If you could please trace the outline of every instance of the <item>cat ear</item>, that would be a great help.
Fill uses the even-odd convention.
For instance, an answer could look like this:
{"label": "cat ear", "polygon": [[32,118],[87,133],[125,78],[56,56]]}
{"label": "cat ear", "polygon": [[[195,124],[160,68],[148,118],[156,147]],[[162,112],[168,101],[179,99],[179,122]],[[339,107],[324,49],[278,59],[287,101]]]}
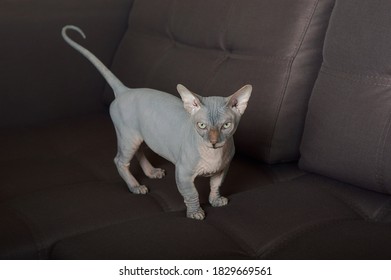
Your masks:
{"label": "cat ear", "polygon": [[242,115],[247,107],[248,101],[251,95],[252,90],[252,86],[250,85],[245,85],[231,96],[227,97],[228,106],[241,115]]}
{"label": "cat ear", "polygon": [[180,95],[182,100],[184,104],[184,109],[191,114],[193,114],[198,111],[201,107],[201,104],[200,97],[188,90],[187,88],[180,84],[177,85],[177,90]]}

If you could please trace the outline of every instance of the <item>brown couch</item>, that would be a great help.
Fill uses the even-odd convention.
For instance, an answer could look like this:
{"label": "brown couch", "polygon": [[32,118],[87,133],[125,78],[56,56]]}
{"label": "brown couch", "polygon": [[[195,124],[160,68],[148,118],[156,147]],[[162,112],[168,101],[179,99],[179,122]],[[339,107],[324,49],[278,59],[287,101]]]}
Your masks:
{"label": "brown couch", "polygon": [[[150,0],[117,0],[56,1],[39,0],[32,2],[3,2],[0,11],[1,96],[0,106],[0,259],[349,259],[386,259],[391,257],[391,33],[390,0],[338,0],[204,0],[200,1]],[[129,87],[149,87],[176,94],[175,85],[181,83],[203,96],[216,95],[227,96],[244,84],[252,84],[254,89],[249,105],[235,136],[236,155],[221,191],[231,200],[227,207],[213,208],[207,203],[209,183],[206,178],[197,179],[196,183],[206,215],[204,222],[186,218],[183,200],[176,188],[173,164],[151,154],[152,163],[167,170],[164,180],[152,180],[145,177],[136,163],[131,165],[132,171],[151,191],[146,195],[131,195],[112,162],[116,151],[116,138],[107,107],[113,98],[112,91],[92,65],[64,42],[60,33],[63,26],[69,24],[80,26],[87,35],[86,41],[70,31],[70,36],[92,51]]]}

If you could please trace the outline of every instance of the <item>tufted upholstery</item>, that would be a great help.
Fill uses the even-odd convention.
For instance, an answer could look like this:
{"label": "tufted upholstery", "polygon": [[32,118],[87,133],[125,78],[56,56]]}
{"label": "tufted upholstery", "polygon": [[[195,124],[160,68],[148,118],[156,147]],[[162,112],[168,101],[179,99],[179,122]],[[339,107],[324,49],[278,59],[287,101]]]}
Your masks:
{"label": "tufted upholstery", "polygon": [[[391,9],[391,3],[386,1],[376,1],[356,6],[354,2],[339,3],[328,32],[324,54],[324,61],[310,105],[302,149],[302,155],[301,166],[305,169],[376,191],[391,194],[391,150],[390,146],[391,136],[390,130],[391,122],[391,50],[388,46],[391,39],[390,32],[383,32],[391,24],[391,20],[387,11]],[[365,16],[365,21],[371,24],[357,26],[357,21]],[[348,10],[350,17],[344,17]]]}
{"label": "tufted upholstery", "polygon": [[[380,27],[388,26],[388,1],[343,0],[326,0],[162,1],[142,0],[129,1],[89,0],[84,2],[58,1],[56,8],[46,0],[36,0],[33,10],[28,2],[15,4],[6,2],[0,12],[0,32],[11,40],[1,45],[1,78],[0,181],[0,259],[308,259],[391,259],[391,199],[388,190],[388,87],[376,85],[368,76],[362,81],[362,75],[379,75],[383,85],[388,75],[386,56],[390,40]],[[196,185],[207,216],[204,221],[187,220],[183,200],[175,187],[174,165],[148,152],[152,164],[166,169],[168,175],[160,181],[146,178],[137,164],[131,164],[132,172],[151,192],[144,196],[130,194],[112,162],[116,152],[116,137],[107,110],[107,102],[112,99],[110,89],[104,89],[104,81],[89,63],[61,40],[60,31],[64,24],[77,24],[87,33],[87,40],[80,42],[108,64],[124,83],[132,87],[151,87],[174,93],[176,83],[183,83],[201,95],[228,95],[245,83],[254,83],[254,93],[236,136],[237,151],[221,193],[231,200],[226,207],[214,208],[208,204],[209,178],[197,178]],[[360,81],[345,73],[349,69]],[[298,166],[299,149],[300,143],[302,155]],[[371,52],[372,46],[383,52]],[[379,187],[379,177],[383,180],[383,187]],[[25,38],[31,38],[27,48]]]}
{"label": "tufted upholstery", "polygon": [[[201,1],[177,1],[171,0],[157,1],[135,1],[129,19],[129,26],[114,60],[113,70],[124,83],[130,87],[151,87],[175,94],[176,84],[182,83],[195,92],[203,96],[216,95],[228,96],[247,83],[251,83],[254,88],[252,97],[237,133],[237,146],[241,152],[268,163],[297,160],[298,151],[308,99],[320,65],[323,40],[333,2],[310,0],[293,2],[288,0],[270,1],[205,0]],[[248,116],[258,116],[252,120],[257,123],[256,127],[248,120]]]}
{"label": "tufted upholstery", "polygon": [[[208,217],[204,223],[186,220],[183,216],[175,213],[168,215],[157,215],[150,218],[118,224],[62,241],[55,248],[53,254],[54,258],[73,258],[78,257],[84,259],[106,258],[121,259],[149,259],[155,257],[171,259],[256,258],[264,259],[285,257],[290,258],[324,258],[339,258],[343,256],[349,259],[354,259],[361,256],[372,256],[376,258],[391,258],[391,252],[379,250],[383,243],[390,245],[388,236],[381,232],[391,230],[391,225],[383,223],[390,222],[389,209],[384,217],[383,209],[389,207],[390,199],[382,195],[369,193],[351,186],[316,175],[304,175],[290,181],[267,186],[232,195],[230,204],[225,208],[207,208]],[[338,240],[335,251],[327,252],[324,247],[318,255],[316,251],[324,241],[331,243],[336,241],[327,236],[330,230],[333,234],[333,238],[338,238],[333,231],[336,226],[344,227],[362,228],[367,232],[375,231],[382,234],[362,235],[349,231],[345,233],[344,243]],[[306,239],[318,240],[319,244],[310,243],[317,249],[311,248],[310,252],[295,245],[298,239],[305,244]],[[364,248],[356,247],[359,241],[373,245]],[[109,243],[94,250],[102,240],[109,240]],[[170,230],[178,224],[183,225],[176,231]],[[297,251],[289,251],[290,247],[295,248],[299,247]],[[284,202],[276,207],[279,200]],[[160,248],[159,254],[155,248]],[[349,239],[350,234],[355,238]],[[174,246],[177,250],[171,250]],[[343,252],[341,256],[338,252]]]}
{"label": "tufted upholstery", "polygon": [[[173,165],[152,154],[149,156],[153,164],[166,169],[168,175],[162,180],[153,180],[146,178],[137,164],[132,164],[132,171],[142,184],[146,184],[150,189],[150,193],[145,196],[132,195],[118,174],[113,161],[116,151],[116,141],[114,129],[108,116],[102,115],[93,115],[88,117],[72,119],[32,128],[3,130],[0,144],[1,150],[1,160],[0,217],[3,229],[0,233],[0,258],[49,258],[51,249],[57,242],[65,238],[119,223],[170,212],[174,212],[184,219],[185,206],[175,184]],[[295,164],[289,164],[273,167],[238,156],[232,164],[223,192],[227,195],[275,182],[284,181],[302,174]],[[205,204],[208,199],[208,178],[200,178],[196,182],[200,195],[201,203]],[[245,179],[240,178],[244,171],[247,175]],[[22,173],[16,171],[23,169]]]}

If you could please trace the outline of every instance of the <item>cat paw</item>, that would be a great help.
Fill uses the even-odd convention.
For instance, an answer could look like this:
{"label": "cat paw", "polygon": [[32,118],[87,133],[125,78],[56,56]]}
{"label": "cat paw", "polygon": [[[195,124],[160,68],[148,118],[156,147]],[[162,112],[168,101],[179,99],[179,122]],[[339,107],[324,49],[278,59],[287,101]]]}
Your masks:
{"label": "cat paw", "polygon": [[210,201],[210,204],[214,207],[220,207],[224,206],[228,204],[228,198],[221,196],[219,197],[218,197]]}
{"label": "cat paw", "polygon": [[202,208],[199,208],[198,210],[191,212],[187,212],[187,217],[193,219],[199,220],[203,220],[205,217],[205,213]]}
{"label": "cat paw", "polygon": [[165,175],[165,170],[160,168],[155,168],[151,169],[148,173],[149,174],[146,174],[149,178],[154,179],[162,179]]}
{"label": "cat paw", "polygon": [[148,193],[148,188],[144,185],[140,185],[135,187],[130,187],[129,189],[132,193],[137,194],[144,194]]}

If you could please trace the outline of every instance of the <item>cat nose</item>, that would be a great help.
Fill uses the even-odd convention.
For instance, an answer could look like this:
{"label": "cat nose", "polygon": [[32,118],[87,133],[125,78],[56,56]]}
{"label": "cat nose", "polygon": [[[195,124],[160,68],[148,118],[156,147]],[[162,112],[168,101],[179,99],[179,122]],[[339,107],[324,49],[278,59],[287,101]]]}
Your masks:
{"label": "cat nose", "polygon": [[213,146],[217,144],[219,136],[219,134],[218,130],[214,129],[211,129],[208,134],[208,137],[210,142]]}

